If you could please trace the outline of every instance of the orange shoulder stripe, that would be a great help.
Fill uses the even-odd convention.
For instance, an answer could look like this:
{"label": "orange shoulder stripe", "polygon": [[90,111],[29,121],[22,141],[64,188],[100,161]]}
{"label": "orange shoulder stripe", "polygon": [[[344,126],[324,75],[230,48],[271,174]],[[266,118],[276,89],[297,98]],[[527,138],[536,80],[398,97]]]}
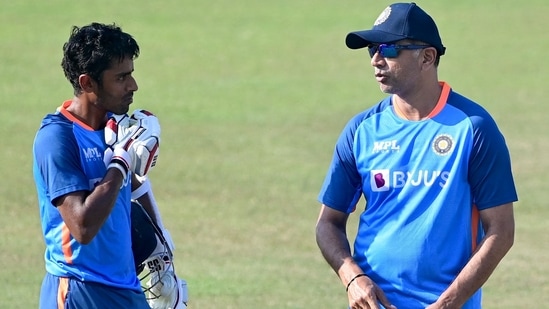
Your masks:
{"label": "orange shoulder stripe", "polygon": [[67,118],[73,122],[76,123],[87,130],[94,131],[94,129],[89,126],[75,117],[69,112],[67,111],[67,107],[68,107],[72,104],[72,100],[67,100],[63,102],[63,103],[57,110]]}

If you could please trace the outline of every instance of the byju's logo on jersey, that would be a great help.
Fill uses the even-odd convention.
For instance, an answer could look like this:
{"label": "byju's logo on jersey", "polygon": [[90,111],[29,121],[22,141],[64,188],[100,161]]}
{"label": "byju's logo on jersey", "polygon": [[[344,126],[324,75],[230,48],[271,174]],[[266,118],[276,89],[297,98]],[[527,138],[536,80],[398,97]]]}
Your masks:
{"label": "byju's logo on jersey", "polygon": [[389,189],[389,170],[384,169],[386,170],[372,170],[370,173],[370,180],[372,191],[375,192],[388,191]]}
{"label": "byju's logo on jersey", "polygon": [[406,186],[419,187],[426,187],[439,186],[442,188],[447,184],[450,179],[450,173],[447,171],[431,171],[427,170],[405,171],[393,171],[386,169],[379,170],[370,170],[370,185],[372,192],[379,192],[388,191],[392,188],[402,188]]}
{"label": "byju's logo on jersey", "polygon": [[82,148],[82,152],[87,162],[91,161],[102,160],[102,155],[95,147],[91,148],[87,147],[89,148]]}
{"label": "byju's logo on jersey", "polygon": [[386,141],[375,141],[372,153],[377,153],[384,152],[382,153],[391,152],[396,152],[400,151],[400,145],[397,144],[397,140],[390,140]]}

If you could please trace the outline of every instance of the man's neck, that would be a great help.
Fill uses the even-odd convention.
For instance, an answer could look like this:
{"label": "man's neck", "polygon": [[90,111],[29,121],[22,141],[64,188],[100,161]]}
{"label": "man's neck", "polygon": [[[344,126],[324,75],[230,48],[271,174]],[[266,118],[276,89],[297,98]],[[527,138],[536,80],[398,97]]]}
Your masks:
{"label": "man's neck", "polygon": [[431,113],[436,107],[442,92],[442,85],[438,84],[431,84],[430,86],[415,90],[414,92],[404,96],[401,96],[396,94],[392,96],[392,100],[396,113],[407,120],[418,121],[428,118]]}

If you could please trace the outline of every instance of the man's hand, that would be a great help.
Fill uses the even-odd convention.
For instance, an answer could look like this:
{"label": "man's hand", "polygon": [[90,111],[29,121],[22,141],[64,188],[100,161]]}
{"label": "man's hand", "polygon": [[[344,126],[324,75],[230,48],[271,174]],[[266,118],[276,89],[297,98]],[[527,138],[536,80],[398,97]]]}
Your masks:
{"label": "man's hand", "polygon": [[155,165],[159,153],[160,127],[156,117],[148,115],[144,116],[139,113],[138,117],[128,117],[127,115],[112,117],[108,120],[105,130],[105,142],[112,150],[112,157],[108,166],[118,168],[126,178],[130,170],[140,176],[146,175],[150,168]]}
{"label": "man's hand", "polygon": [[154,167],[156,164],[159,153],[159,148],[161,128],[157,117],[149,111],[143,110],[135,110],[130,118],[130,124],[133,126],[137,126],[145,129],[139,132],[139,135],[132,145],[132,147],[135,151],[137,160],[135,163],[135,173],[140,176],[146,175],[150,169]]}
{"label": "man's hand", "polygon": [[132,114],[130,118],[130,124],[134,124],[140,122],[142,126],[148,129],[151,135],[160,138],[161,128],[158,119],[154,114],[149,111],[145,110],[135,110]]}
{"label": "man's hand", "polygon": [[131,137],[137,132],[138,127],[133,126],[130,130],[129,117],[126,115],[117,115],[109,118],[104,131],[105,141],[109,148],[105,153],[105,159],[108,169],[112,167],[117,168],[122,174],[124,179],[127,179],[130,170],[133,171],[134,165],[132,158],[127,151],[127,145],[125,144],[131,143]]}
{"label": "man's hand", "polygon": [[398,309],[389,302],[384,293],[368,276],[359,276],[348,286],[348,291],[349,307],[355,309],[377,309],[382,308],[378,305],[381,303],[386,309]]}

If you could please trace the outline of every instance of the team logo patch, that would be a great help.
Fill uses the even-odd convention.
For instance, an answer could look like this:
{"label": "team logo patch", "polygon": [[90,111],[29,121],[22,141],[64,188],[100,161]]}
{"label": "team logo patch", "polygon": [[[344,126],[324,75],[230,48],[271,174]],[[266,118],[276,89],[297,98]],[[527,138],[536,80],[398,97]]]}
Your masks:
{"label": "team logo patch", "polygon": [[446,134],[441,134],[436,137],[433,142],[432,146],[435,153],[442,156],[447,155],[453,148],[454,142],[451,136]]}
{"label": "team logo patch", "polygon": [[391,7],[389,6],[380,14],[374,23],[374,27],[375,26],[379,25],[386,21],[389,17],[391,13]]}

